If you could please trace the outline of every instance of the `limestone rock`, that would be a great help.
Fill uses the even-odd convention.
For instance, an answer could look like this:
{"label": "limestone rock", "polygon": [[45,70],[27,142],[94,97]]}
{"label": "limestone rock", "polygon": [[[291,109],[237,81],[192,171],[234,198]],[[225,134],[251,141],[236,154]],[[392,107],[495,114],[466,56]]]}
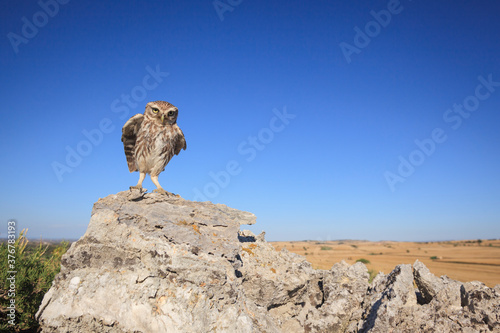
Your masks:
{"label": "limestone rock", "polygon": [[185,200],[178,196],[142,192],[134,190],[111,195],[95,203],[87,231],[79,241],[75,242],[63,257],[61,270],[43,301],[37,314],[43,332],[337,332],[500,332],[500,286],[489,288],[478,282],[461,283],[445,277],[437,278],[419,261],[412,265],[398,265],[389,275],[379,274],[370,285],[366,267],[361,262],[351,266],[344,262],[337,263],[329,270],[316,270],[302,257],[284,250],[277,252],[264,238],[264,233],[257,236],[246,230],[240,231],[240,225],[255,223],[255,216],[223,205]]}
{"label": "limestone rock", "polygon": [[406,329],[408,325],[404,320],[416,310],[417,302],[415,291],[413,284],[413,277],[411,265],[399,265],[387,276],[379,275],[373,282],[371,287],[368,290],[367,296],[365,299],[365,310],[363,320],[358,327],[361,331],[374,332],[386,332],[388,327],[397,327],[402,330]]}
{"label": "limestone rock", "polygon": [[417,260],[414,264],[414,272],[415,282],[420,291],[420,304],[428,304],[434,299],[439,300],[442,306],[449,310],[459,309],[461,306],[461,290],[462,284],[445,276],[438,278],[432,274],[424,264]]}

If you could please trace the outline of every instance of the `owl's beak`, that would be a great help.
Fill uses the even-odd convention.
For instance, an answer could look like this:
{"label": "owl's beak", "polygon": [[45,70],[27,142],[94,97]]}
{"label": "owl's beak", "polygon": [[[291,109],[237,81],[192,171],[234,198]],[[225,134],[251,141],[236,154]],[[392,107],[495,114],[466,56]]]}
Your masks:
{"label": "owl's beak", "polygon": [[162,125],[163,124],[165,115],[163,113],[161,116]]}

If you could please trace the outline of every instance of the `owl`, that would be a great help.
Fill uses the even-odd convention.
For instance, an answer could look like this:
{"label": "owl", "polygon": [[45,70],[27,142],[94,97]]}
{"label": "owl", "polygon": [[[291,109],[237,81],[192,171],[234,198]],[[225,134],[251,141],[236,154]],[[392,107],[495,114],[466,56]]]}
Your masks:
{"label": "owl", "polygon": [[167,193],[161,186],[158,181],[158,176],[164,169],[174,155],[178,155],[181,150],[187,148],[184,134],[177,124],[178,108],[168,102],[162,101],[157,101],[153,102],[149,102],[146,106],[144,114],[137,114],[131,117],[125,124],[122,129],[122,140],[129,170],[130,172],[139,171],[140,175],[139,180],[136,186],[131,186],[130,189],[142,189],[142,182],[144,181],[146,174],[150,174],[151,179],[157,188],[154,192],[166,194]]}

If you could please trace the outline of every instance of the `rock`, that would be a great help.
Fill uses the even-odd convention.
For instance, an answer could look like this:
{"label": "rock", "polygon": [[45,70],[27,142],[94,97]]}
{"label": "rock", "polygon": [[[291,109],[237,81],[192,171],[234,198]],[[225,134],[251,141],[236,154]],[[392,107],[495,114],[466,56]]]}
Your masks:
{"label": "rock", "polygon": [[463,327],[472,326],[479,327],[486,332],[488,330],[496,332],[500,332],[500,285],[496,285],[495,288],[488,288],[483,283],[476,281],[464,283],[461,289],[462,293],[462,305],[467,312],[467,316],[457,318]]}
{"label": "rock", "polygon": [[413,286],[413,277],[411,265],[399,265],[387,276],[380,275],[376,278],[369,289],[364,303],[365,305],[364,314],[361,321],[358,326],[361,331],[372,332],[386,332],[388,327],[397,327],[400,329],[406,329],[407,324],[404,320],[413,313],[416,309],[417,302],[415,290]]}
{"label": "rock", "polygon": [[369,276],[366,266],[361,263],[357,263],[351,266],[343,261],[334,265],[330,271],[323,271],[318,282],[320,292],[316,292],[319,294],[318,300],[322,296],[321,302],[316,302],[312,304],[317,309],[312,309],[308,315],[305,325],[305,331],[314,332],[343,332],[356,331],[357,324],[362,315],[362,303],[369,285]]}
{"label": "rock", "polygon": [[[481,283],[463,283],[452,280],[445,276],[439,278],[430,273],[426,266],[417,260],[413,265],[413,273],[411,265],[399,265],[387,276],[380,274],[373,281],[364,300],[365,310],[362,319],[358,324],[359,332],[386,332],[391,329],[400,332],[500,332],[500,284],[493,289]],[[414,282],[418,289],[413,288]]]}
{"label": "rock", "polygon": [[414,272],[415,282],[421,294],[419,301],[420,304],[427,304],[434,300],[439,301],[440,305],[448,310],[455,310],[461,308],[461,290],[462,284],[456,281],[452,280],[445,276],[438,278],[432,274],[424,264],[417,260],[414,264]]}
{"label": "rock", "polygon": [[205,202],[192,202],[172,194],[168,195],[131,190],[108,196],[95,203],[88,228],[84,236],[72,245],[62,259],[61,270],[44,298],[37,315],[43,332],[384,332],[463,332],[500,331],[500,286],[489,288],[478,282],[461,283],[445,277],[437,278],[419,261],[412,265],[398,265],[389,275],[379,274],[370,285],[367,269],[361,262],[351,266],[344,262],[337,263],[329,270],[316,270],[302,257],[284,250],[277,252],[265,239],[265,232],[257,236],[247,230],[240,231],[240,225],[255,223],[255,215],[222,205]]}

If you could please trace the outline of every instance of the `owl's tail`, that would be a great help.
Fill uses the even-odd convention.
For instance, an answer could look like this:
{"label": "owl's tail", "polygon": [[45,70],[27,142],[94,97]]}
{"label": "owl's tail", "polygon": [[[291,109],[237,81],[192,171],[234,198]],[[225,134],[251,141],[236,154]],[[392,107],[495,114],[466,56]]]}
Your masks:
{"label": "owl's tail", "polygon": [[127,161],[128,167],[130,172],[138,171],[137,167],[135,155],[135,145],[136,141],[134,136],[133,138],[127,137],[122,138],[125,154]]}

